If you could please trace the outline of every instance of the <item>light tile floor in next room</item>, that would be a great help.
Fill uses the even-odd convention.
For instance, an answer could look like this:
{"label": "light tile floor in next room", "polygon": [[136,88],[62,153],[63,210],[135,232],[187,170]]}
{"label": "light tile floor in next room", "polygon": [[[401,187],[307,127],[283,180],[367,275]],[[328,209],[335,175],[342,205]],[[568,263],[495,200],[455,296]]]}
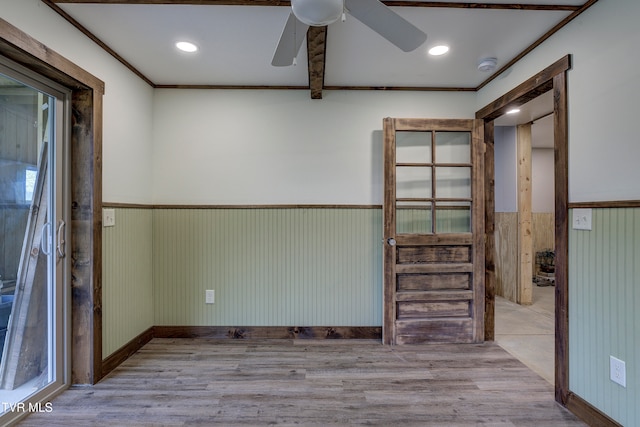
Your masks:
{"label": "light tile floor in next room", "polygon": [[555,358],[554,354],[555,292],[555,286],[540,287],[533,285],[533,304],[529,306],[519,305],[501,297],[496,297],[495,323],[495,341],[502,347],[551,384],[554,384],[554,368]]}

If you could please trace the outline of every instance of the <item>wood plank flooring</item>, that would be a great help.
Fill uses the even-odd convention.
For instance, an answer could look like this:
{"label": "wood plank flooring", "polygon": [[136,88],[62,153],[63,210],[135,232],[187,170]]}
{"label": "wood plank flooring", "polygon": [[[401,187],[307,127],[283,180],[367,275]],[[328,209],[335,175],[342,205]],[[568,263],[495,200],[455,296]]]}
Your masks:
{"label": "wood plank flooring", "polygon": [[361,340],[222,340],[200,339],[154,339],[95,386],[72,388],[53,400],[51,413],[34,413],[21,422],[20,426],[90,426],[281,425],[323,426],[330,425],[468,426],[584,426],[569,412],[554,402],[552,386],[494,343],[447,345],[384,346],[375,341]]}

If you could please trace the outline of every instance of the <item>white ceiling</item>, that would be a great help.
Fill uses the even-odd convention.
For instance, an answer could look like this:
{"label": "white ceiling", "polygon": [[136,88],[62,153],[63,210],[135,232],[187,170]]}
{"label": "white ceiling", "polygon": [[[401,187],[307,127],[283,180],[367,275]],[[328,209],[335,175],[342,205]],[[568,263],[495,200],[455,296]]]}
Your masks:
{"label": "white ceiling", "polygon": [[[108,0],[85,3],[75,0],[74,3],[57,3],[59,7],[155,85],[254,86],[309,86],[306,43],[300,49],[296,67],[271,67],[271,59],[290,11],[290,6],[256,6],[149,4],[133,1],[123,5]],[[377,87],[463,88],[474,90],[493,75],[477,70],[478,61],[485,57],[497,57],[498,70],[538,40],[555,26],[570,15],[572,11],[431,7],[392,7],[393,10],[428,34],[425,45],[406,54],[353,17],[347,16],[347,21],[330,24],[327,31],[324,86]],[[553,145],[552,96],[549,92],[522,106],[519,114],[502,116],[495,121],[496,126],[511,126],[535,121],[534,146]],[[582,6],[588,0],[527,0],[526,5]],[[179,39],[193,42],[201,48],[197,54],[188,54],[178,51],[174,46]],[[442,57],[431,57],[425,52],[436,44],[448,44],[452,50]],[[494,0],[475,4],[515,4],[509,0]],[[461,0],[455,0],[447,3],[467,3]]]}
{"label": "white ceiling", "polygon": [[[271,67],[271,59],[290,10],[288,6],[256,6],[58,3],[61,8],[156,85],[186,85],[309,86],[305,43],[300,51],[296,67]],[[328,25],[324,86],[476,88],[492,75],[477,70],[477,60],[487,56],[498,57],[498,69],[514,58],[569,15],[570,11],[507,10],[457,8],[409,7],[391,7],[399,14],[427,33],[428,41],[414,52],[404,53],[354,18]],[[587,0],[527,0],[526,4],[582,6]],[[185,39],[195,43],[201,48],[197,54],[185,54],[175,49],[174,42]],[[441,43],[449,44],[452,50],[443,57],[430,57],[425,53],[428,48]],[[513,4],[508,0],[491,0],[493,4]]]}

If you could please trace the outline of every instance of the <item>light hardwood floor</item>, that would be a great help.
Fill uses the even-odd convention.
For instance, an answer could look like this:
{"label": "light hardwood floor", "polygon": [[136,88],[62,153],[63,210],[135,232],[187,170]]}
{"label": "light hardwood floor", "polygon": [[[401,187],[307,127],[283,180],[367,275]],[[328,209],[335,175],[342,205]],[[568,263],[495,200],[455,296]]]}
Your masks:
{"label": "light hardwood floor", "polygon": [[383,346],[377,342],[357,340],[237,340],[215,341],[203,339],[154,339],[97,385],[70,389],[52,401],[53,412],[29,415],[20,426],[90,426],[275,425],[323,426],[328,425],[471,426],[583,426],[572,414],[553,401],[553,387],[496,344]]}

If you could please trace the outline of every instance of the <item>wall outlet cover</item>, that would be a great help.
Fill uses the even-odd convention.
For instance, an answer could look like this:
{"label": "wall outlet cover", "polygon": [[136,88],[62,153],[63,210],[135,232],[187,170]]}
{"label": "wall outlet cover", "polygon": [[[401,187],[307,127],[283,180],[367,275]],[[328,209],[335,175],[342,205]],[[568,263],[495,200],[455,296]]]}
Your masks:
{"label": "wall outlet cover", "polygon": [[213,290],[205,290],[205,300],[206,304],[214,304],[215,302],[215,291]]}
{"label": "wall outlet cover", "polygon": [[626,366],[625,362],[613,356],[610,356],[610,380],[626,388]]}

